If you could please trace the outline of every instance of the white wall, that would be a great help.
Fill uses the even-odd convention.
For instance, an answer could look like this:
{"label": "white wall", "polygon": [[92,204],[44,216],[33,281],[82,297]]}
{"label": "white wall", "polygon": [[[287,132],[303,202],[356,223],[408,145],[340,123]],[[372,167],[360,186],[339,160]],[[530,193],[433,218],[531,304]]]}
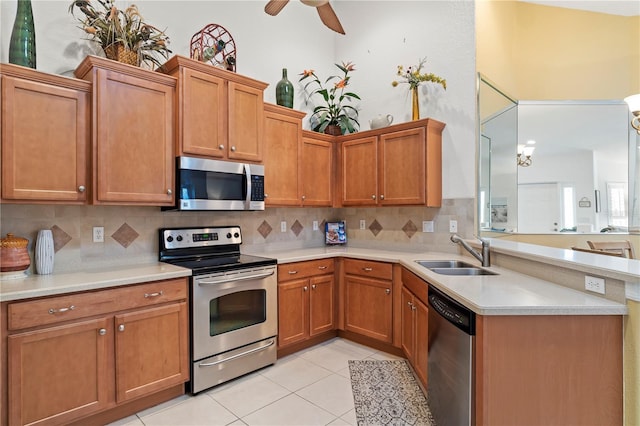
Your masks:
{"label": "white wall", "polygon": [[[376,1],[333,0],[333,5],[347,34],[343,36],[329,30],[321,22],[315,9],[293,0],[274,18],[263,11],[266,1],[173,1],[139,0],[134,2],[147,22],[165,30],[171,39],[170,47],[174,54],[189,56],[189,42],[193,34],[208,24],[215,23],[224,26],[233,36],[238,54],[237,72],[270,84],[265,93],[265,101],[275,103],[274,86],[281,77],[281,68],[288,68],[288,74],[296,89],[294,108],[306,111],[313,109],[304,105],[297,75],[305,69],[313,68],[322,79],[339,72],[333,63],[347,61],[355,62],[356,70],[352,75],[352,90],[362,98],[360,117],[361,130],[369,130],[369,120],[380,113],[394,115],[396,124],[410,120],[410,104],[406,85],[394,88],[390,84],[396,77],[396,66],[416,64],[420,57],[428,57],[427,70],[447,79],[448,88],[446,92],[435,85],[423,85],[421,95],[421,118],[432,117],[446,123],[443,140],[443,198],[470,198],[475,196],[475,62],[474,3],[470,1]],[[68,10],[70,0],[32,0],[36,30],[37,70],[61,74],[74,69],[86,55],[95,51]],[[16,8],[16,1],[0,0],[0,61],[8,62],[8,46]],[[122,9],[131,3],[124,0],[116,2]]]}

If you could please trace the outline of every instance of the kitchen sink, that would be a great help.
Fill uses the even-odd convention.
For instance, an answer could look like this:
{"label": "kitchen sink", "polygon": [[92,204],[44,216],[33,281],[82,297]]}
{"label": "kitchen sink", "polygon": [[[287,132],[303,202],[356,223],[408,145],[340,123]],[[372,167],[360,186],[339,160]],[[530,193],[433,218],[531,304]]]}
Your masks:
{"label": "kitchen sink", "polygon": [[467,262],[456,260],[418,260],[416,263],[436,273],[446,275],[467,276],[490,275],[498,275],[497,273],[477,267]]}

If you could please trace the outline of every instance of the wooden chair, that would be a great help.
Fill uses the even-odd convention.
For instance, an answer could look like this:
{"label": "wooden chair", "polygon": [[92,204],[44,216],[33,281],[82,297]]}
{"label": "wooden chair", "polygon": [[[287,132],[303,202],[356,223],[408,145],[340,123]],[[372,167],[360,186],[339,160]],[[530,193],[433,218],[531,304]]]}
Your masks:
{"label": "wooden chair", "polygon": [[617,257],[624,257],[624,256],[621,251],[617,253],[615,252],[611,252],[600,250],[594,250],[594,249],[575,247],[571,247],[572,250],[577,251],[595,254],[602,255],[612,256]]}
{"label": "wooden chair", "polygon": [[623,241],[587,241],[587,243],[591,249],[603,251],[609,253],[619,253],[623,257],[631,259],[636,259],[633,245],[631,243],[628,239]]}

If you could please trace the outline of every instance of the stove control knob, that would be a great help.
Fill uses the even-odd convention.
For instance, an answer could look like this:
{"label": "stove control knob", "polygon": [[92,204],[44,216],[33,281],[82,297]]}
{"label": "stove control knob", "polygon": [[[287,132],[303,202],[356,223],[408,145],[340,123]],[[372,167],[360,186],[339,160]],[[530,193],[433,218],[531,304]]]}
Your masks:
{"label": "stove control knob", "polygon": [[239,238],[240,234],[237,232],[235,233],[234,234],[234,238]]}
{"label": "stove control knob", "polygon": [[231,233],[227,233],[226,237],[228,238],[226,239],[231,239],[232,238],[232,234]]}
{"label": "stove control knob", "polygon": [[181,241],[183,240],[183,237],[180,235],[179,234],[176,238],[176,240],[180,242]]}
{"label": "stove control knob", "polygon": [[167,240],[167,242],[171,243],[173,241],[173,237],[172,236],[168,236],[166,240]]}

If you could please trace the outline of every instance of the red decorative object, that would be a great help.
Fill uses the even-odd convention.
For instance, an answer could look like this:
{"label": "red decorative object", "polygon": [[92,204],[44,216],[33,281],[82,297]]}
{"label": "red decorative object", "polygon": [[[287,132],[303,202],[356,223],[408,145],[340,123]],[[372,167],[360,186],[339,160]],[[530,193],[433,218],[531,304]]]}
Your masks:
{"label": "red decorative object", "polygon": [[208,62],[213,65],[222,68],[235,72],[236,70],[236,61],[237,57],[235,43],[230,33],[222,26],[215,24],[209,24],[192,36],[190,46],[190,58],[203,62]]}

